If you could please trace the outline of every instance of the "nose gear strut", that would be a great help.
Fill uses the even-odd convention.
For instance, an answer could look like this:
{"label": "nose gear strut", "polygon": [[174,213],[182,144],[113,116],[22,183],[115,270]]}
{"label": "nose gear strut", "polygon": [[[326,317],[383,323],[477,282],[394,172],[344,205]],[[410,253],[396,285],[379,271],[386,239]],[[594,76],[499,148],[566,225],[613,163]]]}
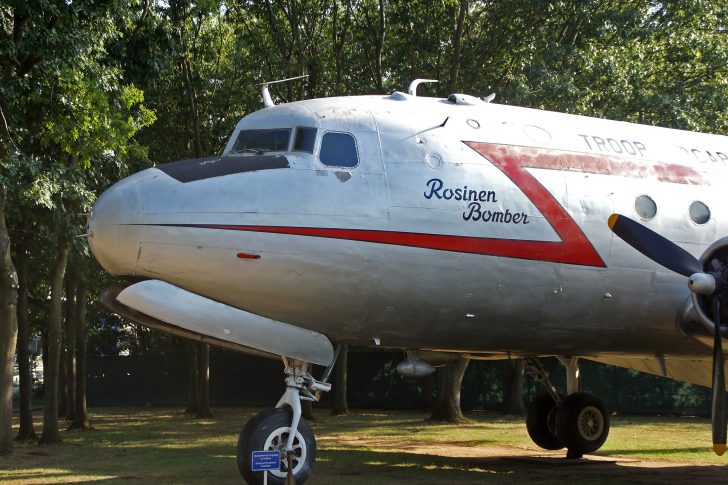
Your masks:
{"label": "nose gear strut", "polygon": [[286,452],[290,454],[298,425],[302,416],[301,400],[312,401],[318,401],[317,393],[330,391],[332,384],[317,381],[309,372],[310,364],[295,360],[291,362],[285,357],[283,357],[285,368],[284,372],[286,376],[285,380],[286,384],[286,390],[281,398],[275,407],[279,409],[287,407],[291,409],[293,416],[290,428],[291,428],[286,445]]}

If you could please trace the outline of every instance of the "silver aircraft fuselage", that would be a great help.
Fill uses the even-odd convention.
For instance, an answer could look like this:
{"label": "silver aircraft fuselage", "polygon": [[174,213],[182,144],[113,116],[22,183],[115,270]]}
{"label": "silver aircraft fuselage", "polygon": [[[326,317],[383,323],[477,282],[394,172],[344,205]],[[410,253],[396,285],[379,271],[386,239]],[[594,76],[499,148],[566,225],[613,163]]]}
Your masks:
{"label": "silver aircraft fuselage", "polygon": [[[184,161],[149,169],[122,180],[98,198],[90,222],[90,245],[100,264],[111,273],[160,280],[228,306],[325,335],[337,341],[396,348],[436,350],[478,354],[585,355],[673,355],[706,357],[711,350],[679,329],[679,317],[691,296],[684,279],[656,265],[614,236],[606,223],[614,212],[633,217],[698,257],[711,242],[728,233],[725,196],[728,171],[728,138],[488,103],[464,96],[453,101],[395,93],[391,95],[315,99],[265,108],[241,119],[221,157]],[[235,150],[242,133],[258,137],[256,130],[290,130],[291,137],[278,150]],[[339,147],[322,147],[326,133],[353,136],[356,159],[336,163]],[[308,128],[309,142],[297,139],[297,128]]]}

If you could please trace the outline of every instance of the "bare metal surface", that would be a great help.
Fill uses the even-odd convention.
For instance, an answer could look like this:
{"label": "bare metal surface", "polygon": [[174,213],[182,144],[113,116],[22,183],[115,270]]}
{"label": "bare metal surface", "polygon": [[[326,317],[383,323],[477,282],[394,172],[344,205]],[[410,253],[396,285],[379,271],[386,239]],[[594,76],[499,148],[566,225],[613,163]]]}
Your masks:
{"label": "bare metal surface", "polygon": [[116,298],[119,303],[164,322],[204,335],[231,342],[267,353],[289,357],[320,365],[330,365],[333,360],[333,347],[325,336],[284,323],[275,321],[219,303],[158,280],[148,280],[131,285],[120,292]]}
{"label": "bare metal surface", "polygon": [[[664,270],[613,236],[606,223],[611,213],[633,214],[636,197],[647,194],[657,203],[657,215],[644,224],[698,256],[722,234],[728,234],[728,221],[722,214],[727,177],[724,162],[710,162],[707,153],[728,153],[728,138],[486,103],[455,105],[439,99],[403,95],[330,98],[272,106],[241,119],[227,148],[241,129],[311,127],[319,129],[314,153],[286,152],[290,169],[235,174],[182,184],[153,168],[125,179],[98,199],[90,223],[90,244],[100,263],[110,272],[162,279],[187,291],[246,312],[328,336],[332,340],[370,346],[376,337],[383,347],[484,355],[592,355],[631,365],[624,357],[645,357],[654,367],[656,354],[664,355],[671,374],[671,357],[691,359],[710,371],[708,348],[675,326],[676,317],[690,292],[683,278]],[[353,229],[559,243],[561,239],[550,222],[517,183],[463,141],[512,146],[517,154],[554,150],[578,162],[581,156],[600,154],[595,139],[613,139],[623,153],[601,153],[618,156],[625,173],[531,168],[525,169],[567,213],[604,262],[605,268],[311,236],[195,228],[191,224]],[[486,224],[463,220],[468,201],[423,197],[432,178],[450,187],[468,187],[497,194],[487,207],[527,214],[529,224]],[[346,132],[355,135],[361,164],[342,175],[342,168],[323,166],[316,156],[324,131]],[[688,206],[697,199],[708,205],[713,216],[700,226],[688,218]],[[690,173],[680,183],[663,179],[661,169],[678,166]],[[240,252],[262,256],[254,261],[236,258]],[[693,376],[679,375],[701,381],[701,370]]]}
{"label": "bare metal surface", "polygon": [[266,353],[255,349],[194,332],[162,321],[137,311],[118,302],[116,298],[118,294],[125,287],[111,287],[103,291],[99,297],[99,301],[110,310],[120,315],[129,320],[149,328],[190,340],[209,344],[221,348],[263,357],[273,359],[278,359],[279,355]]}
{"label": "bare metal surface", "polygon": [[665,357],[663,364],[653,356],[615,356],[603,355],[595,357],[585,356],[581,358],[660,376],[664,376],[677,380],[708,387],[712,384],[711,360],[697,358]]}

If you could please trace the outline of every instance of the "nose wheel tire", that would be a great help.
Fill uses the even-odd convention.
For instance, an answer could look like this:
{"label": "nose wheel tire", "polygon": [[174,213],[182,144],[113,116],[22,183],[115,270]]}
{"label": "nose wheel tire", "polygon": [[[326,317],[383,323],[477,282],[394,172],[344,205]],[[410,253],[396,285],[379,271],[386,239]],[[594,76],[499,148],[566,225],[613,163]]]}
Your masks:
{"label": "nose wheel tire", "polygon": [[568,396],[558,407],[556,411],[556,435],[568,449],[568,457],[573,458],[580,457],[584,454],[593,452],[599,449],[607,439],[609,431],[609,417],[601,400],[587,393],[575,393]]}
{"label": "nose wheel tire", "polygon": [[527,412],[526,425],[528,433],[535,444],[544,449],[549,450],[558,450],[563,448],[564,444],[558,437],[555,432],[555,417],[557,409],[557,405],[553,398],[548,394],[540,394],[533,399],[529,405]]}
{"label": "nose wheel tire", "polygon": [[[270,409],[260,413],[249,420],[244,427],[239,436],[237,447],[237,462],[240,473],[248,485],[262,485],[264,481],[263,472],[253,472],[251,468],[253,451],[262,451],[281,450],[281,462],[278,470],[272,470],[268,472],[268,484],[273,485],[283,485],[288,472],[288,465],[286,455],[286,446],[289,435],[292,413],[287,409]],[[296,484],[301,485],[307,480],[311,472],[315,461],[316,449],[315,438],[311,429],[305,420],[301,418],[293,443],[292,467]]]}

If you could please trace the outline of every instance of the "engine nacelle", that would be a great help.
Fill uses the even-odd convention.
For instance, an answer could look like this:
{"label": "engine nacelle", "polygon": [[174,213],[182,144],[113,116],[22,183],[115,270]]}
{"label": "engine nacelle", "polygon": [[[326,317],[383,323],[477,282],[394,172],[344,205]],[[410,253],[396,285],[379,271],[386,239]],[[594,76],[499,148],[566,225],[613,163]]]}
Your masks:
{"label": "engine nacelle", "polygon": [[103,302],[113,310],[140,324],[188,338],[204,341],[214,345],[220,343],[220,347],[232,348],[253,354],[274,357],[282,356],[318,365],[329,366],[334,362],[333,346],[328,338],[323,334],[271,319],[220,303],[159,280],[146,280],[128,286],[114,295],[107,295]]}
{"label": "engine nacelle", "polygon": [[[728,273],[728,236],[718,240],[708,247],[699,260],[706,274],[714,277],[717,285],[721,285]],[[711,308],[709,308],[709,295],[707,296],[701,292],[693,291],[692,296],[693,305],[699,319],[712,335],[715,330],[714,322]],[[724,326],[721,329],[721,334],[723,338],[728,338],[728,328]],[[721,314],[724,315],[728,314],[728,308],[721,308]],[[727,321],[724,317],[720,321]]]}

